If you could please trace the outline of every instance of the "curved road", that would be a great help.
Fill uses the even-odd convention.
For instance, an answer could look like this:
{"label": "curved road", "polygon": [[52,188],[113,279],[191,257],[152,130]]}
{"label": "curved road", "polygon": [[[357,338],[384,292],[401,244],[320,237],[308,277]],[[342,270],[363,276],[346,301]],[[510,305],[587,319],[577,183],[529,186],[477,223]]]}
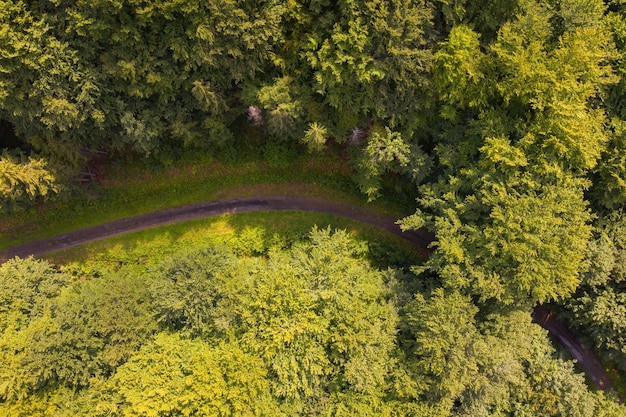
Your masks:
{"label": "curved road", "polygon": [[[381,215],[369,210],[328,200],[295,196],[261,196],[255,197],[228,199],[201,203],[167,209],[110,222],[38,241],[27,243],[0,251],[0,263],[17,256],[21,257],[38,256],[94,241],[131,232],[182,221],[197,219],[217,215],[268,210],[289,210],[314,212],[330,214],[355,220],[383,229],[400,236],[414,243],[428,254],[430,244],[435,239],[432,234],[423,230],[403,232],[392,217]],[[566,348],[595,385],[601,390],[610,390],[614,388],[602,365],[592,352],[561,322],[545,307],[539,306],[534,309],[533,317],[535,321],[546,329]]]}
{"label": "curved road", "polygon": [[281,210],[304,211],[330,214],[355,220],[383,229],[407,239],[425,250],[434,239],[433,235],[425,231],[412,231],[402,232],[395,219],[366,209],[332,201],[308,197],[283,196],[265,196],[229,199],[206,202],[166,209],[122,219],[37,241],[27,243],[0,251],[0,263],[14,257],[39,256],[97,240],[162,225],[218,215],[257,211],[272,211]]}

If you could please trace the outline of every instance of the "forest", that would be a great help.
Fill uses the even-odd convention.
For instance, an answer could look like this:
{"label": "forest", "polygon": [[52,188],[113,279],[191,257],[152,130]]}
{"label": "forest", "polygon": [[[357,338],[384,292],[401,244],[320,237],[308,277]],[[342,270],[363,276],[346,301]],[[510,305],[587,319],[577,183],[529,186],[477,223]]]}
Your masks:
{"label": "forest", "polygon": [[94,267],[52,264],[42,259],[15,259],[0,265],[0,414],[10,416],[305,416],[626,416],[617,393],[596,391],[530,316],[534,305],[545,304],[584,339],[616,375],[626,375],[626,59],[626,0],[155,0],[0,0],[0,224],[39,207],[80,199],[87,192],[75,180],[93,154],[106,152],[112,160],[141,160],[159,170],[189,151],[217,156],[236,154],[243,140],[278,154],[335,155],[347,169],[352,186],[372,203],[390,194],[411,196],[405,207],[411,214],[397,219],[405,230],[427,229],[436,237],[427,260],[384,263],[371,257],[371,246],[338,229],[312,228],[299,239],[273,244],[245,237],[244,249],[213,242],[182,248],[158,259]]}

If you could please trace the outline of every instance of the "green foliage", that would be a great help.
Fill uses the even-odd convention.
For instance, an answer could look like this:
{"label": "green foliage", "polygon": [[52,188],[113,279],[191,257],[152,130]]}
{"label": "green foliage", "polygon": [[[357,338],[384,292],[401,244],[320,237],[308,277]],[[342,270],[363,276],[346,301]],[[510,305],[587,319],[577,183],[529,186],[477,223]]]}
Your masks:
{"label": "green foliage", "polygon": [[422,213],[405,220],[407,227],[421,226],[417,217],[437,233],[436,252],[427,262],[426,267],[438,272],[448,288],[464,288],[484,300],[492,298],[508,303],[544,302],[551,299],[562,299],[568,297],[579,284],[578,272],[586,268],[584,257],[587,240],[592,232],[588,224],[591,217],[587,210],[580,188],[572,181],[543,186],[544,189],[516,190],[514,182],[506,185],[496,182],[476,182],[483,187],[480,193],[472,193],[461,199],[462,191],[452,194],[448,187],[458,188],[463,180],[452,178],[450,184],[442,184],[429,190],[425,186],[422,201],[425,207],[436,210],[441,210],[440,215],[432,217]]}
{"label": "green foliage", "polygon": [[505,23],[488,49],[480,47],[478,34],[465,25],[455,26],[435,57],[434,80],[440,92],[439,115],[446,123],[435,146],[437,179],[421,188],[420,207],[413,219],[405,221],[406,227],[425,226],[437,234],[436,250],[426,267],[438,273],[448,288],[463,288],[483,300],[494,298],[506,303],[522,303],[567,298],[577,287],[579,272],[585,269],[584,252],[592,230],[588,224],[591,219],[584,193],[590,184],[585,178],[596,165],[608,140],[604,127],[604,111],[588,104],[613,80],[609,63],[612,52],[611,40],[603,30],[597,14],[594,20],[581,15],[586,9],[563,3],[561,10],[568,22],[557,36],[551,22],[560,17],[559,11],[531,0],[520,2],[515,18]]}
{"label": "green foliage", "polygon": [[439,49],[434,56],[433,73],[433,81],[440,92],[440,98],[444,103],[441,112],[444,119],[454,119],[456,115],[456,109],[464,109],[470,106],[474,107],[480,105],[484,100],[480,87],[481,79],[485,77],[483,66],[485,58],[480,49],[479,35],[470,28],[464,25],[458,25],[452,29],[447,39],[439,44]]}
{"label": "green foliage", "polygon": [[59,190],[59,186],[53,174],[49,171],[47,162],[43,159],[32,156],[28,157],[22,156],[18,159],[4,151],[0,157],[0,211],[6,211],[15,208],[21,202],[25,200],[33,200],[38,197],[42,196],[46,196],[50,193],[57,193]]}
{"label": "green foliage", "polygon": [[[58,180],[72,175],[58,166],[81,166],[81,147],[137,151],[170,165],[180,147],[211,149],[229,143],[248,106],[263,112],[268,140],[256,126],[240,126],[240,147],[227,149],[240,162],[247,149],[264,160],[253,165],[222,164],[210,158],[132,183],[104,184],[94,201],[73,202],[41,215],[28,212],[3,242],[28,238],[26,229],[54,232],[130,214],[217,197],[218,188],[266,182],[283,191],[286,181],[323,182],[347,191],[343,159],[319,164],[299,159],[298,138],[312,151],[322,151],[329,139],[354,145],[358,187],[371,199],[379,194],[383,180],[394,181],[394,192],[403,193],[398,177],[419,189],[418,209],[402,223],[408,228],[426,227],[437,235],[432,258],[420,270],[427,284],[398,283],[399,272],[382,273],[367,265],[365,250],[342,233],[314,230],[309,241],[288,248],[297,237],[277,237],[262,227],[242,227],[238,235],[223,239],[233,253],[220,249],[186,250],[163,262],[147,259],[160,251],[157,245],[110,255],[109,263],[149,262],[131,269],[150,273],[105,272],[87,267],[67,270],[86,279],[66,286],[67,276],[37,261],[11,261],[1,267],[0,320],[0,415],[191,415],[195,414],[557,416],[623,415],[623,408],[588,390],[569,364],[556,358],[545,337],[523,308],[539,302],[565,301],[571,318],[614,361],[624,368],[623,222],[616,213],[591,226],[596,210],[618,210],[626,197],[624,151],[626,10],[622,0],[501,1],[427,0],[280,1],[276,0],[55,1],[51,2],[0,1],[0,114],[41,157],[0,157],[0,199],[4,208],[59,191]],[[408,302],[408,288],[437,288]],[[158,327],[181,334],[162,334],[150,341]]]}
{"label": "green foliage", "polygon": [[386,377],[394,366],[392,356],[395,315],[393,307],[387,300],[382,276],[358,259],[363,250],[352,242],[345,233],[313,230],[309,242],[298,244],[288,252],[272,252],[266,265],[257,261],[238,261],[222,252],[211,250],[176,256],[161,267],[166,280],[157,280],[154,289],[161,322],[175,329],[180,327],[191,335],[224,339],[237,338],[245,349],[263,360],[267,368],[273,395],[301,410],[315,406],[332,392],[352,392],[382,397]]}
{"label": "green foliage", "polygon": [[407,306],[407,325],[415,338],[415,354],[417,358],[416,364],[419,373],[426,376],[429,380],[434,399],[442,403],[442,407],[452,407],[453,400],[461,395],[466,386],[477,382],[478,372],[477,365],[474,358],[469,355],[475,350],[474,345],[477,331],[474,317],[478,310],[468,298],[455,294],[445,296],[443,290],[436,290],[427,302],[423,296],[417,293],[415,300]]}
{"label": "green foliage", "polygon": [[59,384],[77,388],[89,386],[93,378],[108,376],[148,339],[157,328],[152,316],[151,302],[145,285],[132,274],[121,273],[78,283],[66,288],[59,296],[49,301],[43,313],[29,322],[27,327],[19,328],[12,327],[5,332],[1,340],[0,351],[3,383],[0,395],[5,399],[23,398],[34,391]]}
{"label": "green foliage", "polygon": [[586,386],[583,375],[573,373],[573,363],[560,361],[551,357],[551,351],[544,346],[534,345],[532,349],[535,359],[530,365],[528,370],[530,374],[531,389],[524,401],[523,411],[529,414],[538,409],[545,415],[562,417],[573,416],[589,417],[599,415],[620,416],[625,414],[624,408],[609,400],[601,393],[591,393]]}
{"label": "green foliage", "polygon": [[116,272],[74,267],[66,269],[81,278],[61,291],[49,275],[64,276],[38,261],[12,261],[1,267],[10,273],[19,266],[28,267],[27,273],[49,277],[36,282],[41,291],[9,288],[28,302],[12,305],[32,318],[5,330],[0,339],[1,414],[10,416],[201,415],[324,415],[455,416],[524,415],[567,416],[624,415],[623,407],[586,389],[582,377],[574,373],[572,365],[555,358],[545,332],[531,322],[529,311],[495,305],[479,309],[467,295],[439,288],[426,295],[417,293],[412,297],[410,288],[420,288],[410,275],[397,271],[378,272],[364,258],[367,248],[344,232],[313,229],[307,239],[287,249],[274,248],[263,258],[237,258],[224,249],[194,244],[166,260],[148,261],[158,266],[124,267]]}
{"label": "green foliage", "polygon": [[563,361],[555,356],[544,330],[532,322],[528,310],[498,308],[480,312],[469,298],[456,292],[447,293],[440,289],[435,289],[428,298],[418,294],[406,307],[406,330],[415,339],[411,349],[415,359],[411,362],[416,373],[427,380],[424,395],[431,402],[438,405],[441,415],[464,416],[505,416],[509,415],[536,416],[594,416],[604,412],[608,415],[624,415],[624,409],[600,394],[589,392],[582,375],[574,372],[573,363]]}
{"label": "green foliage", "polygon": [[400,132],[392,132],[387,126],[384,133],[374,132],[369,139],[367,145],[358,161],[358,175],[356,179],[358,185],[362,192],[368,196],[368,200],[370,201],[378,197],[381,186],[380,181],[382,174],[387,171],[400,172],[408,165],[410,158],[410,147],[402,138]]}
{"label": "green foliage", "polygon": [[625,131],[626,122],[617,118],[611,121],[612,128],[609,132],[610,141],[598,165],[593,172],[593,186],[591,190],[591,194],[594,202],[606,209],[613,210],[623,206],[626,201],[626,162],[625,153],[626,144]]}
{"label": "green foliage", "polygon": [[15,258],[0,265],[0,333],[10,329],[19,330],[28,325],[31,321],[40,317],[44,314],[44,310],[52,298],[58,296],[62,288],[69,284],[69,276],[58,272],[49,262],[36,260],[32,257],[27,259]]}
{"label": "green foliage", "polygon": [[[366,125],[373,117],[394,128],[413,133],[424,118],[414,110],[423,108],[430,62],[432,6],[422,0],[385,2],[365,1],[325,8],[297,2],[212,1],[202,5],[185,0],[161,2],[74,2],[51,9],[40,4],[6,4],[2,18],[6,25],[2,67],[7,76],[0,115],[17,127],[18,133],[44,153],[55,147],[62,159],[72,159],[80,147],[108,147],[124,152],[131,150],[151,157],[175,146],[207,147],[223,144],[233,136],[229,130],[242,114],[245,106],[257,101],[265,112],[267,131],[276,137],[305,138],[317,150],[329,135],[342,142],[349,130]],[[323,124],[329,131],[310,130],[305,137],[305,125]],[[253,84],[260,85],[253,99],[243,94]]]}
{"label": "green foliage", "polygon": [[324,7],[315,3],[294,3],[287,37],[280,62],[282,69],[301,80],[300,85],[313,86],[311,93],[303,105],[307,112],[307,121],[323,123],[338,141],[343,141],[348,131],[367,123],[367,119],[372,117],[394,128],[401,127],[415,129],[420,117],[416,110],[424,107],[424,99],[429,83],[427,75],[431,59],[431,46],[428,36],[431,30],[432,8],[426,1],[359,1]]}
{"label": "green foliage", "polygon": [[[290,399],[319,398],[328,390],[345,390],[379,395],[392,364],[391,354],[395,324],[393,307],[386,301],[382,277],[357,259],[359,251],[345,233],[313,230],[310,238],[312,242],[294,247],[289,254],[273,254],[266,269],[257,279],[248,299],[252,315],[244,318],[244,326],[249,329],[243,339],[271,364],[272,373],[275,377],[274,390],[278,396]],[[276,294],[284,295],[277,299]]]}
{"label": "green foliage", "polygon": [[[163,149],[170,138],[188,145],[205,145],[208,140],[220,141],[211,128],[232,122],[237,113],[230,96],[236,94],[233,85],[250,79],[270,65],[273,48],[281,39],[280,24],[284,8],[281,2],[217,1],[201,4],[188,1],[143,2],[78,1],[72,3],[60,2],[58,7],[50,8],[41,3],[3,2],[0,22],[4,22],[0,60],[6,78],[1,87],[0,113],[17,127],[17,133],[28,139],[38,136],[67,140],[76,148],[86,145],[93,148],[104,146],[150,154]],[[181,126],[186,126],[187,133],[181,135]],[[208,137],[199,140],[200,132]]]}
{"label": "green foliage", "polygon": [[224,342],[213,345],[198,339],[186,339],[170,334],[160,334],[150,343],[145,346],[117,371],[114,377],[109,380],[103,388],[110,398],[111,403],[116,405],[116,415],[133,416],[182,415],[255,416],[262,415],[283,415],[279,410],[277,401],[270,394],[267,372],[262,361],[257,357],[245,352],[236,342]]}
{"label": "green foliage", "polygon": [[157,313],[157,320],[163,325],[175,330],[181,330],[192,336],[209,336],[214,335],[216,331],[225,331],[221,326],[228,324],[228,312],[232,306],[222,307],[218,302],[224,303],[228,299],[227,294],[230,287],[230,282],[237,279],[229,275],[230,266],[236,262],[235,258],[224,250],[208,249],[178,254],[174,257],[162,263],[153,274],[157,277],[151,289]]}
{"label": "green foliage", "polygon": [[619,212],[615,212],[597,222],[594,239],[590,241],[587,251],[590,267],[588,271],[582,275],[582,284],[572,298],[565,303],[567,309],[566,318],[584,334],[588,336],[597,349],[605,353],[606,357],[615,362],[622,370],[626,370],[626,300],[626,272],[624,260],[626,259],[625,222],[623,214]]}
{"label": "green foliage", "polygon": [[302,112],[302,107],[301,102],[297,99],[298,93],[297,89],[293,85],[293,80],[289,77],[283,77],[275,80],[274,84],[263,87],[259,89],[256,97],[262,108],[266,110],[267,114],[267,127],[270,134],[277,137],[293,138],[301,136],[302,132],[300,119]]}
{"label": "green foliage", "polygon": [[443,21],[439,23],[450,31],[461,25],[466,24],[470,25],[483,35],[483,38],[492,39],[499,28],[507,21],[513,17],[518,7],[518,1],[489,0],[478,3],[465,0],[439,0],[436,2],[438,10],[443,16]]}
{"label": "green foliage", "polygon": [[282,137],[271,136],[266,141],[261,149],[263,157],[270,167],[276,169],[285,169],[293,166],[299,152],[299,148],[297,143],[286,141]]}
{"label": "green foliage", "polygon": [[374,165],[380,166],[382,170],[389,169],[395,164],[401,167],[405,166],[408,162],[409,148],[406,143],[402,140],[401,134],[397,132],[392,132],[389,128],[385,128],[385,134],[381,134],[374,132],[368,142],[365,152]]}
{"label": "green foliage", "polygon": [[[311,38],[307,58],[315,72],[316,90],[325,96],[331,106],[341,111],[355,105],[367,112],[374,104],[374,100],[370,101],[374,93],[373,84],[384,77],[384,73],[374,60],[368,53],[371,46],[367,27],[359,17],[353,17],[343,26],[337,23],[327,38],[320,42]],[[364,91],[360,95],[346,94],[355,91]]]}
{"label": "green foliage", "polygon": [[265,229],[258,227],[251,227],[247,226],[242,229],[231,239],[227,243],[235,255],[240,257],[245,256],[257,256],[267,253],[267,243],[269,239],[266,236],[267,233]]}
{"label": "green foliage", "polygon": [[309,152],[320,152],[324,149],[324,145],[325,145],[328,138],[328,130],[322,125],[314,122],[311,123],[302,140],[306,145]]}

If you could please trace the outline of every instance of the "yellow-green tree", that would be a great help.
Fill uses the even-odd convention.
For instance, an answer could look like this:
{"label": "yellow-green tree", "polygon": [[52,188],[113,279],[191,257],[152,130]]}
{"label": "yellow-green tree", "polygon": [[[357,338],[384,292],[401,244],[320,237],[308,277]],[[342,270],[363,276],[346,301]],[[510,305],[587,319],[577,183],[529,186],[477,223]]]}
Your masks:
{"label": "yellow-green tree", "polygon": [[[438,164],[436,180],[421,188],[420,207],[417,214],[404,222],[407,227],[427,227],[436,233],[435,251],[426,267],[436,271],[449,288],[464,288],[484,300],[492,298],[508,303],[543,302],[569,296],[579,283],[578,273],[585,268],[584,258],[587,241],[591,237],[590,215],[584,193],[590,184],[585,176],[595,167],[608,140],[604,127],[604,112],[590,104],[612,80],[610,62],[612,48],[610,36],[604,29],[601,3],[594,10],[593,18],[573,15],[577,8],[565,1],[557,11],[535,1],[522,1],[514,19],[504,24],[487,48],[480,46],[479,36],[468,27],[460,26],[453,29],[435,58],[434,79],[440,94],[439,112],[444,124],[435,147]],[[557,27],[552,22],[567,22]]]}
{"label": "yellow-green tree", "polygon": [[5,152],[0,157],[0,211],[8,210],[19,205],[20,202],[31,200],[40,197],[44,197],[51,193],[55,193],[59,191],[59,186],[53,174],[48,168],[48,165],[45,159],[34,157],[15,157]]}

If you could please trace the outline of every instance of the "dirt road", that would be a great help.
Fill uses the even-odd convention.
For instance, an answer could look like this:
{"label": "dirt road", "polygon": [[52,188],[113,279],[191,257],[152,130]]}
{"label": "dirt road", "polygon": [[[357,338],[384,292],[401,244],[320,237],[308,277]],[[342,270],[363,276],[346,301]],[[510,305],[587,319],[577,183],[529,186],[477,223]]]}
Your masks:
{"label": "dirt road", "polygon": [[16,256],[25,257],[30,255],[39,256],[93,241],[157,226],[218,215],[256,211],[281,210],[307,211],[330,214],[355,220],[380,228],[401,236],[407,239],[422,248],[426,248],[435,238],[429,233],[424,231],[414,231],[402,232],[396,223],[396,219],[391,217],[382,215],[366,209],[332,201],[307,197],[283,196],[265,196],[229,199],[206,202],[167,209],[113,221],[103,224],[71,232],[50,238],[27,243],[0,251],[0,263]]}
{"label": "dirt road", "polygon": [[[414,231],[402,232],[395,219],[366,209],[331,201],[307,197],[283,196],[265,196],[219,200],[172,208],[114,221],[42,240],[28,243],[0,251],[0,263],[15,257],[39,256],[78,245],[126,233],[177,222],[225,214],[270,210],[290,210],[326,213],[359,221],[394,233],[414,243],[424,251],[428,251],[428,246],[434,239],[433,235],[425,231]],[[613,387],[607,374],[594,354],[578,340],[576,336],[548,310],[540,306],[535,309],[533,316],[536,322],[545,328],[567,349],[596,386],[600,389],[607,390]]]}

